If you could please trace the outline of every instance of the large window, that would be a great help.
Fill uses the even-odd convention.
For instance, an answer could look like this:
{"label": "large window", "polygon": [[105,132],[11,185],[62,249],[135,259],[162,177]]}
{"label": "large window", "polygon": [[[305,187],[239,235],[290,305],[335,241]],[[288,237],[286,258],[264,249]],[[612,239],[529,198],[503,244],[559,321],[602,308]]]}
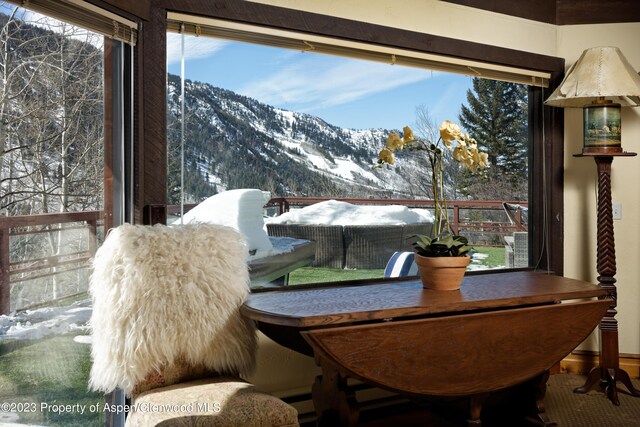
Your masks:
{"label": "large window", "polygon": [[[0,398],[3,404],[0,422],[49,426],[104,426],[103,394],[88,392],[91,302],[88,292],[91,259],[102,242],[106,228],[125,219],[124,153],[125,139],[131,137],[125,93],[130,92],[130,79],[125,79],[126,59],[131,46],[88,29],[111,31],[114,27],[111,18],[101,19],[94,9],[87,11],[72,5],[59,5],[43,0],[33,2],[34,11],[3,2],[0,6]],[[91,25],[79,26],[85,18],[92,17]],[[105,123],[116,123],[116,130],[106,127]],[[51,10],[56,17],[42,14]]]}
{"label": "large window", "polygon": [[[450,210],[452,229],[471,238],[477,252],[472,268],[505,268],[535,265],[529,246],[528,225],[530,182],[531,136],[529,86],[546,86],[549,73],[470,64],[400,51],[390,53],[378,47],[368,53],[351,43],[333,45],[314,37],[298,40],[279,32],[215,22],[213,26],[170,21],[169,27],[180,32],[168,34],[167,54],[168,68],[168,204],[185,206],[172,212],[182,212],[223,191],[252,188],[267,192],[273,198],[265,214],[266,228],[271,237],[286,236],[314,240],[318,248],[313,266],[291,272],[289,283],[379,277],[391,250],[411,250],[409,235],[429,232],[431,190],[429,165],[420,153],[405,151],[399,154],[394,168],[374,169],[377,157],[389,133],[401,133],[404,125],[412,126],[417,135],[435,142],[444,119],[459,123],[489,156],[489,167],[476,177],[461,168],[449,153],[445,167],[446,197],[452,202]],[[216,222],[216,212],[210,210],[193,218]]]}

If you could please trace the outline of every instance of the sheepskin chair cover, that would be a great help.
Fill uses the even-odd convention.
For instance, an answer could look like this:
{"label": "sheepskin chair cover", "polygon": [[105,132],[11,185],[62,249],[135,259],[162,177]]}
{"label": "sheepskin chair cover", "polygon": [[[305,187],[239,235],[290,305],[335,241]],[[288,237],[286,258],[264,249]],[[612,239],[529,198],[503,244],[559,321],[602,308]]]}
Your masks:
{"label": "sheepskin chair cover", "polygon": [[146,226],[125,224],[110,231],[104,243],[96,252],[90,284],[90,292],[93,302],[92,324],[92,365],[89,384],[91,389],[108,393],[119,387],[129,396],[135,386],[150,375],[179,362],[202,367],[222,374],[246,375],[254,368],[256,345],[255,325],[240,314],[239,309],[249,293],[249,275],[246,262],[247,252],[243,238],[238,232],[228,227],[209,224],[193,224],[171,227],[162,225]]}

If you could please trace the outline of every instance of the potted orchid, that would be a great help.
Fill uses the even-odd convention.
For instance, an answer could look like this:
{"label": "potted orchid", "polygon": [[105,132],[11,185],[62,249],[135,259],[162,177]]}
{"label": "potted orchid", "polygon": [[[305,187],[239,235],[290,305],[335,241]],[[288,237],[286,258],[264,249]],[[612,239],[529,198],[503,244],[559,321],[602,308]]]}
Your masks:
{"label": "potted orchid", "polygon": [[[444,156],[445,150],[451,150],[453,159],[472,172],[476,172],[487,167],[488,154],[479,151],[477,142],[467,134],[462,132],[459,126],[446,119],[439,128],[439,139],[435,142],[415,137],[411,127],[404,127],[402,138],[395,131],[389,134],[384,148],[380,151],[377,162],[376,167],[382,167],[386,164],[391,165],[395,164],[394,152],[405,149],[422,153],[427,157],[430,168],[431,182],[434,204],[434,222],[431,236],[423,235],[417,235],[417,241],[413,244],[416,255],[416,259],[425,287],[438,287],[432,283],[442,273],[426,272],[423,276],[423,265],[428,269],[427,265],[455,264],[459,270],[456,274],[459,279],[458,283],[445,285],[446,289],[458,289],[467,266],[470,260],[468,253],[472,248],[464,236],[455,235],[451,232],[445,195],[444,172]],[[445,273],[450,276],[452,267],[447,267]]]}

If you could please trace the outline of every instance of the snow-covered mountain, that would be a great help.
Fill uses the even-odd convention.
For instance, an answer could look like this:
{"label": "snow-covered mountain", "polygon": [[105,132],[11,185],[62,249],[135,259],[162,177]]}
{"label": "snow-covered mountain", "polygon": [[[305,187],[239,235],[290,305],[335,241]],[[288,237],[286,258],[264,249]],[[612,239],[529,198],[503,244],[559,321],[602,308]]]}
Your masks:
{"label": "snow-covered mountain", "polygon": [[[204,83],[186,80],[185,85],[186,100],[185,117],[185,162],[186,172],[185,187],[195,202],[226,188],[258,188],[269,191],[274,195],[320,196],[329,197],[352,197],[385,196],[408,190],[408,183],[398,175],[402,168],[385,171],[371,169],[388,133],[386,129],[348,129],[334,126],[315,116],[278,109],[242,95]],[[178,76],[170,75],[168,81],[168,110],[170,165],[170,189],[176,190],[179,183],[178,169],[180,136],[180,106],[179,101],[180,85]],[[409,162],[404,170],[412,169]]]}

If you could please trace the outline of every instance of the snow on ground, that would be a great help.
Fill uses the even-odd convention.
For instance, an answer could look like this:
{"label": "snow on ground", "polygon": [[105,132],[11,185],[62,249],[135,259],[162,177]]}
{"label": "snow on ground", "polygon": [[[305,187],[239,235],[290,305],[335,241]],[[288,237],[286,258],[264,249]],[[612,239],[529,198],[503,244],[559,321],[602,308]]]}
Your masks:
{"label": "snow on ground", "polygon": [[378,176],[371,172],[371,168],[365,169],[350,159],[337,157],[333,159],[333,162],[329,162],[323,155],[310,153],[306,151],[303,151],[307,161],[309,161],[312,165],[318,169],[329,173],[335,176],[349,181],[353,181],[355,175],[359,175],[376,183],[381,185],[381,181]]}
{"label": "snow on ground", "polygon": [[505,265],[499,265],[490,268],[482,264],[484,260],[490,256],[488,254],[484,253],[473,252],[471,255],[471,261],[467,269],[469,271],[481,270],[494,269],[501,269],[505,268]]}
{"label": "snow on ground", "polygon": [[381,181],[370,169],[366,170],[359,166],[350,159],[346,159],[336,158],[335,160],[336,168],[331,172],[346,179],[353,180],[355,175],[359,175],[377,183]]}
{"label": "snow on ground", "polygon": [[91,316],[91,301],[87,299],[83,301],[79,301],[64,307],[48,307],[31,310],[27,310],[10,315],[4,315],[0,316],[0,339],[14,339],[18,340],[25,339],[35,340],[44,338],[51,335],[58,335],[70,332],[79,332],[88,333],[89,329],[88,322]]}
{"label": "snow on ground", "polygon": [[265,222],[287,224],[287,223],[308,224],[341,225],[394,225],[433,222],[433,215],[427,209],[411,209],[401,205],[370,206],[366,205],[356,205],[345,202],[333,200],[329,200],[285,213],[277,217],[269,218]]}
{"label": "snow on ground", "polygon": [[319,154],[314,154],[306,153],[307,160],[314,166],[317,168],[323,170],[328,171],[332,168],[327,164],[327,159],[323,156]]}

